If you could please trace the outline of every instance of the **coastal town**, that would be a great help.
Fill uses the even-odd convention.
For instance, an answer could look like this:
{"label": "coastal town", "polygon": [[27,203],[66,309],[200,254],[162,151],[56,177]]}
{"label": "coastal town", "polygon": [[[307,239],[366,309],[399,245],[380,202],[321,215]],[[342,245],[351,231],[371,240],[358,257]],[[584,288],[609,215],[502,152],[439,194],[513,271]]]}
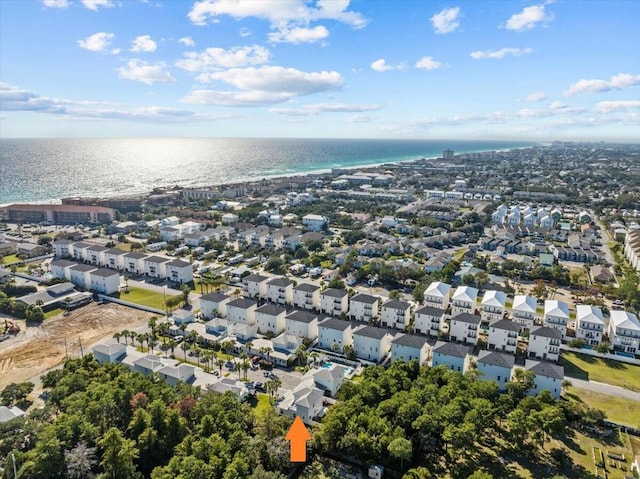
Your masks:
{"label": "coastal town", "polygon": [[[437,158],[199,188],[159,186],[147,195],[105,198],[64,197],[59,204],[11,204],[0,208],[0,315],[0,387],[32,381],[74,356],[93,356],[99,364],[115,363],[173,386],[184,385],[230,395],[241,402],[268,401],[279,415],[300,419],[318,433],[318,451],[328,434],[325,425],[355,385],[368,381],[377,367],[392,371],[399,362],[449,371],[495,383],[500,395],[542,396],[604,412],[598,420],[582,426],[594,431],[620,430],[640,432],[640,280],[640,145],[557,142],[528,148],[461,154],[446,150]],[[21,357],[44,336],[52,323],[65,344],[50,354],[56,361],[27,362]],[[370,477],[400,477],[403,467],[397,456],[374,463],[364,454],[358,463]],[[83,314],[99,315],[102,309],[117,317],[82,342]],[[640,439],[634,438],[622,453],[628,473],[639,473]],[[598,477],[625,477],[601,462],[593,460],[586,467]],[[26,414],[16,404],[2,406],[2,423]],[[584,368],[597,362],[611,369],[589,374]],[[617,408],[605,409],[610,400]]]}

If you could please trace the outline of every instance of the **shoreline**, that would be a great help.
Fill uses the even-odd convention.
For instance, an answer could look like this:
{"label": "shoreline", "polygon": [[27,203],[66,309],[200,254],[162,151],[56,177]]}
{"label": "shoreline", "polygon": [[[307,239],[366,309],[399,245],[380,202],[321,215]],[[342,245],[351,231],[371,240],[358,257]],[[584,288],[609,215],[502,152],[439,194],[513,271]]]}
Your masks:
{"label": "shoreline", "polygon": [[[306,176],[328,175],[334,169],[354,171],[359,170],[365,171],[369,169],[379,168],[384,165],[396,165],[415,162],[441,159],[441,156],[423,156],[419,158],[406,158],[381,161],[376,160],[372,163],[363,163],[356,165],[343,165],[337,164],[329,168],[325,168],[287,173],[286,172],[276,173],[272,175],[245,177],[230,181],[217,183],[175,184],[156,185],[152,188],[169,190],[177,186],[181,189],[205,189],[225,186],[229,187],[240,184],[291,178],[298,178]],[[113,198],[135,196],[149,196],[152,191],[146,188],[142,190],[129,190],[125,192],[117,192],[113,191],[101,194],[97,193],[85,192],[76,194],[72,193],[65,195],[64,198],[71,198],[75,197],[84,198],[90,197],[107,198]],[[460,151],[457,155],[481,154],[491,152],[501,153],[526,149],[542,145],[534,142],[530,145],[497,149],[475,149],[467,151]],[[13,204],[61,204],[62,197],[30,201],[23,201],[17,200],[0,203],[0,208]]]}

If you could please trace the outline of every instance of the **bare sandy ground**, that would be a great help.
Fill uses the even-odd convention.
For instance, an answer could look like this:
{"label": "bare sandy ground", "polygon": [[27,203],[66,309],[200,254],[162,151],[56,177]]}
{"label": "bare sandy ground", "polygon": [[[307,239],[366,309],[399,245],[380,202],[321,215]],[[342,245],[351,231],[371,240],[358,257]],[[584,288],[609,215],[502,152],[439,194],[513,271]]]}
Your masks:
{"label": "bare sandy ground", "polygon": [[115,332],[125,329],[132,330],[146,325],[152,314],[113,304],[102,304],[93,303],[72,312],[67,317],[64,313],[44,320],[41,326],[27,328],[24,321],[15,321],[22,329],[16,336],[0,343],[0,389],[11,383],[17,383],[31,380],[63,362],[67,353],[71,357],[80,355],[82,345],[85,354],[90,353],[92,345],[104,338],[111,338]]}

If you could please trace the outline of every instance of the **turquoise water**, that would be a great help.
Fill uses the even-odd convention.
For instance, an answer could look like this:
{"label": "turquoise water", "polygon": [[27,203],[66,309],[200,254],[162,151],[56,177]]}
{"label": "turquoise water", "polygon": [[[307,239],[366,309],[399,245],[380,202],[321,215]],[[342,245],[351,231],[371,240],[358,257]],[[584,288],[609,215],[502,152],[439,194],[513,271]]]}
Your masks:
{"label": "turquoise water", "polygon": [[631,353],[630,353],[619,351],[615,351],[615,353],[616,355],[628,358],[634,359],[636,357]]}
{"label": "turquoise water", "polygon": [[333,168],[362,166],[440,156],[444,149],[451,148],[457,153],[510,149],[530,146],[531,143],[507,141],[322,139],[127,138],[120,139],[0,139],[0,204],[12,202],[52,200],[68,196],[111,196],[125,194],[146,193],[158,186],[196,187],[316,171],[327,171]]}
{"label": "turquoise water", "polygon": [[[335,363],[329,362],[331,361],[327,361],[322,364],[322,366],[323,368],[328,369]],[[346,375],[350,374],[353,370],[352,368],[348,367],[344,367],[344,374]]]}

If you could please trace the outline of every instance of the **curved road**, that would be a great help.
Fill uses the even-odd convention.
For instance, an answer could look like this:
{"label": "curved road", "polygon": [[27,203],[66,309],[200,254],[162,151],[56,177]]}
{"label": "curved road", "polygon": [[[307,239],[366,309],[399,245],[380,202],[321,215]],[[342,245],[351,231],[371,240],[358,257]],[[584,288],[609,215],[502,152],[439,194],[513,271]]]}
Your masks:
{"label": "curved road", "polygon": [[640,402],[640,392],[633,391],[621,387],[593,381],[586,381],[566,376],[566,378],[571,381],[572,385],[576,388],[582,389],[594,392],[627,399]]}

